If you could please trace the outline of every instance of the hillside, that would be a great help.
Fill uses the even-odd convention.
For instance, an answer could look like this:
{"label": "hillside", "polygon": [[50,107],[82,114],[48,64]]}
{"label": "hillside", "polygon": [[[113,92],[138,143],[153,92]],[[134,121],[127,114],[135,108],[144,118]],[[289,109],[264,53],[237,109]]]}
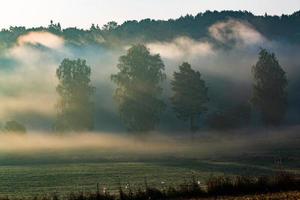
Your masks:
{"label": "hillside", "polygon": [[73,27],[62,29],[60,23],[52,23],[47,27],[26,28],[21,26],[19,27],[11,27],[8,29],[3,29],[0,33],[0,47],[5,47],[13,45],[19,36],[32,31],[47,31],[62,36],[68,41],[75,44],[102,44],[111,45],[117,43],[125,43],[129,44],[133,42],[165,41],[169,41],[181,36],[186,36],[197,40],[210,37],[208,31],[209,27],[218,22],[233,19],[247,23],[266,37],[271,40],[281,40],[288,41],[292,43],[300,43],[300,11],[296,12],[292,15],[272,16],[265,14],[265,16],[256,16],[249,12],[245,11],[207,11],[203,13],[200,13],[194,16],[190,15],[183,16],[177,19],[170,19],[166,21],[146,19],[139,21],[134,20],[130,21],[127,21],[120,25],[114,22],[109,22],[101,28],[97,25],[92,24],[90,30],[85,30]]}

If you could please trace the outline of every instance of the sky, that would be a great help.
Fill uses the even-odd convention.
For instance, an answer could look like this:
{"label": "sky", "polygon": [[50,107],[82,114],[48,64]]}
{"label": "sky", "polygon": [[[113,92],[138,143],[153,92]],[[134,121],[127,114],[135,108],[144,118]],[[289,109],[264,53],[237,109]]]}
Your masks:
{"label": "sky", "polygon": [[162,19],[177,18],[183,15],[190,14],[195,14],[209,10],[247,10],[259,15],[267,13],[271,15],[291,14],[296,11],[300,10],[300,0],[7,0],[0,0],[3,1],[0,8],[0,28],[7,28],[10,26],[18,26],[20,25],[28,27],[47,26],[52,19],[55,22],[60,22],[63,27],[72,27],[89,28],[92,23],[102,25],[109,21],[115,21],[121,23],[127,20],[150,18],[155,19]]}

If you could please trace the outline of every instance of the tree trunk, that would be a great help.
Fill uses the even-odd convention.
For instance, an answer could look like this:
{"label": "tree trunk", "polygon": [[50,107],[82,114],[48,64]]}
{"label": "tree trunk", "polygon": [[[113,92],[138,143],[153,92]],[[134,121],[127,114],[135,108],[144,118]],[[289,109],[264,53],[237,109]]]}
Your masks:
{"label": "tree trunk", "polygon": [[196,124],[195,123],[195,116],[191,116],[190,119],[190,124],[191,138],[194,139],[194,133],[196,132],[197,128]]}

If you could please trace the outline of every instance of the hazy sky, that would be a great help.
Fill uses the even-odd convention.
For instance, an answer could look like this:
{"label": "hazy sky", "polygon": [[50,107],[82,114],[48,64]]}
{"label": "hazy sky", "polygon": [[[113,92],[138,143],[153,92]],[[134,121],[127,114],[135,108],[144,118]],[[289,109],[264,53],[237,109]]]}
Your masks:
{"label": "hazy sky", "polygon": [[0,15],[0,28],[6,28],[12,25],[24,25],[28,27],[37,26],[47,26],[52,18],[56,22],[60,21],[63,27],[72,26],[87,28],[93,23],[101,25],[112,20],[122,23],[126,20],[137,19],[137,20],[145,18],[162,19],[176,18],[182,15],[193,14],[207,10],[247,10],[257,14],[263,14],[266,12],[269,14],[290,14],[300,9],[300,0],[1,0]]}

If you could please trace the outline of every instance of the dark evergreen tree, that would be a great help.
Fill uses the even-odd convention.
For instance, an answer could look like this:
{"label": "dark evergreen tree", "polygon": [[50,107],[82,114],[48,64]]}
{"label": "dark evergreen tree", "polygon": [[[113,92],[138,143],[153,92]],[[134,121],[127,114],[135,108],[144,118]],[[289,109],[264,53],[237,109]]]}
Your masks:
{"label": "dark evergreen tree", "polygon": [[255,66],[253,66],[252,71],[254,78],[253,91],[253,95],[251,101],[254,106],[260,111],[264,124],[269,125],[275,126],[280,124],[284,118],[287,108],[287,87],[288,83],[285,71],[281,67],[274,53],[270,53],[266,50],[262,49],[259,54],[259,59]]}
{"label": "dark evergreen tree", "polygon": [[205,82],[201,77],[201,73],[192,69],[190,63],[183,63],[179,68],[179,72],[174,72],[174,78],[171,83],[174,94],[171,98],[172,103],[175,111],[179,119],[181,119],[185,121],[190,120],[190,127],[191,131],[196,131],[198,129],[196,119],[203,113],[207,111],[206,105],[209,100],[208,95],[208,90],[205,84]]}

